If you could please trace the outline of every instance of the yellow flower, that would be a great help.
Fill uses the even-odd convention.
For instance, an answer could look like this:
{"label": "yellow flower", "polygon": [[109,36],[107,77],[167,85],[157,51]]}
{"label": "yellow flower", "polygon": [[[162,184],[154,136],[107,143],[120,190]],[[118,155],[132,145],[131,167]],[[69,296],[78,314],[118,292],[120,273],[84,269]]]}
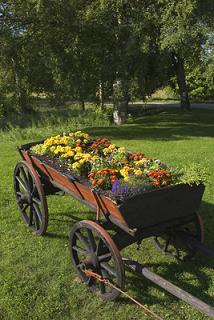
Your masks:
{"label": "yellow flower", "polygon": [[78,136],[83,133],[81,131],[77,131],[75,132],[74,133],[75,136]]}
{"label": "yellow flower", "polygon": [[74,156],[74,152],[71,150],[67,152],[62,154],[61,157],[64,158],[73,157]]}
{"label": "yellow flower", "polygon": [[87,161],[88,161],[92,158],[91,154],[87,153],[85,153],[84,155],[83,153],[83,158]]}
{"label": "yellow flower", "polygon": [[86,143],[88,142],[88,139],[84,139],[83,142]]}
{"label": "yellow flower", "polygon": [[119,148],[118,149],[119,154],[120,153],[124,153],[125,151],[125,147],[121,147]]}
{"label": "yellow flower", "polygon": [[50,149],[51,152],[54,152],[56,148],[56,146],[51,146]]}
{"label": "yellow flower", "polygon": [[80,152],[78,153],[82,152],[82,147],[77,147],[74,149],[76,152]]}
{"label": "yellow flower", "polygon": [[64,152],[64,148],[62,146],[58,145],[53,152],[56,154],[63,153]]}
{"label": "yellow flower", "polygon": [[124,177],[128,176],[129,174],[133,172],[133,168],[127,167],[129,166],[125,166],[120,170],[120,174]]}
{"label": "yellow flower", "polygon": [[[83,153],[79,152],[77,152],[74,157],[75,160],[77,160],[81,159],[84,155]],[[75,147],[75,149],[76,149],[76,148]]]}
{"label": "yellow flower", "polygon": [[143,173],[139,168],[138,170],[134,170],[134,174],[137,175],[142,175]]}
{"label": "yellow flower", "polygon": [[80,159],[79,162],[81,165],[85,163],[85,159]]}
{"label": "yellow flower", "polygon": [[115,144],[110,144],[108,148],[112,151],[115,149]]}
{"label": "yellow flower", "polygon": [[61,144],[67,145],[69,143],[70,139],[70,137],[66,136],[64,136],[59,139],[59,140]]}
{"label": "yellow flower", "polygon": [[73,157],[74,156],[74,152],[71,150],[66,153],[69,157]]}
{"label": "yellow flower", "polygon": [[142,159],[138,161],[134,161],[134,163],[136,166],[140,166],[144,163],[148,161],[148,159],[146,158],[142,158]]}
{"label": "yellow flower", "polygon": [[81,143],[81,139],[77,139],[76,141],[77,143]]}
{"label": "yellow flower", "polygon": [[129,177],[127,175],[125,178],[124,176],[124,181],[128,181],[129,179]]}
{"label": "yellow flower", "polygon": [[105,154],[113,152],[108,148],[104,148],[103,151],[104,155]]}
{"label": "yellow flower", "polygon": [[82,165],[78,162],[74,162],[72,165],[72,168],[75,169],[79,169],[81,166]]}
{"label": "yellow flower", "polygon": [[96,156],[92,156],[91,159],[93,162],[99,159],[99,157],[95,155]]}

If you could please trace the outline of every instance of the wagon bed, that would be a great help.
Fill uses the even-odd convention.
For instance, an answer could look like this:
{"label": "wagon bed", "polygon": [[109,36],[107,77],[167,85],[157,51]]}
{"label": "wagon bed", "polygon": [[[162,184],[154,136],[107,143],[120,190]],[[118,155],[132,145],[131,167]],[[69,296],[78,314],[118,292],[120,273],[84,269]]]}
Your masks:
{"label": "wagon bed", "polygon": [[29,148],[39,142],[35,142],[21,146],[18,150],[25,161],[34,167],[40,176],[44,185],[44,191],[48,194],[50,192],[50,185],[54,186],[58,190],[62,190],[69,194],[94,210],[100,212],[104,218],[111,221],[129,233],[133,234],[142,229],[162,224],[173,225],[175,221],[185,219],[190,216],[199,209],[205,187],[201,184],[191,186],[183,184],[165,187],[155,190],[144,192],[126,200],[122,203],[118,203],[110,198],[97,192],[79,181],[75,175],[63,173],[48,164],[29,152]]}

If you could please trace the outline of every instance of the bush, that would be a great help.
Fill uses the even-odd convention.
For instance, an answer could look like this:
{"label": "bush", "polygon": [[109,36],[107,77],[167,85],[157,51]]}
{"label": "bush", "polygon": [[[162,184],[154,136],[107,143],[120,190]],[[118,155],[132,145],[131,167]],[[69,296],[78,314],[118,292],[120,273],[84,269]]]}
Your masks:
{"label": "bush", "polygon": [[151,96],[151,100],[175,100],[179,99],[178,96],[172,87],[168,86],[161,88],[154,92]]}

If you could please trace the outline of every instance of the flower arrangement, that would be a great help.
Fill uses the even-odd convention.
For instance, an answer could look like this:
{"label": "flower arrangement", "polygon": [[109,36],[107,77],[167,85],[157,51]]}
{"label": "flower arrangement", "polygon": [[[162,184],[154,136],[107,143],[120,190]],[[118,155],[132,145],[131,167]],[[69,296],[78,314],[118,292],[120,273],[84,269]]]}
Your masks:
{"label": "flower arrangement", "polygon": [[115,197],[124,198],[131,196],[133,194],[141,193],[149,190],[164,187],[181,182],[182,173],[173,169],[159,160],[148,158],[142,153],[131,152],[124,147],[118,147],[106,138],[93,139],[87,133],[80,131],[76,131],[68,134],[54,136],[47,139],[41,144],[31,147],[30,151],[35,154],[43,156],[47,156],[57,160],[68,168],[73,174],[87,179],[93,189],[100,190],[110,190],[114,193]]}

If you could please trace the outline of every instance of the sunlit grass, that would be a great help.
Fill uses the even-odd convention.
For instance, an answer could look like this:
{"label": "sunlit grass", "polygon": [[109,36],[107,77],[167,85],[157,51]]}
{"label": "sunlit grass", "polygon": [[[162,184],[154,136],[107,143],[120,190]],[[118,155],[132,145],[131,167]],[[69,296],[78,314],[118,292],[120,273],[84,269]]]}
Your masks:
{"label": "sunlit grass", "polygon": [[[59,114],[55,125],[43,127],[36,123],[23,129],[18,128],[1,134],[0,149],[0,319],[6,320],[41,319],[60,320],[69,319],[133,319],[149,319],[138,307],[123,297],[114,302],[105,303],[89,291],[78,279],[71,265],[68,247],[68,234],[75,221],[83,219],[94,219],[95,215],[69,196],[50,196],[48,199],[50,218],[48,233],[46,237],[38,237],[29,232],[23,224],[20,217],[13,192],[13,172],[15,164],[21,159],[15,149],[17,145],[39,139],[54,133],[66,131],[74,127],[68,125]],[[195,111],[191,114],[183,114],[173,111],[149,117],[138,118],[135,122],[121,127],[107,127],[84,121],[83,127],[94,136],[105,136],[111,139],[118,145],[123,145],[132,150],[143,151],[146,155],[158,158],[175,166],[181,166],[189,162],[196,162],[206,167],[209,174],[208,182],[201,207],[200,212],[205,224],[205,234],[206,242],[214,245],[214,184],[213,160],[214,156],[214,111]],[[145,264],[153,270],[194,295],[210,304],[214,305],[214,277],[213,273],[214,259],[206,258],[200,254],[192,262],[182,263],[158,253],[148,239],[143,241],[141,248],[138,252],[135,244],[124,250],[123,255],[131,257]],[[126,271],[126,290],[165,319],[207,319],[202,314],[191,307],[168,294],[145,279]]]}

